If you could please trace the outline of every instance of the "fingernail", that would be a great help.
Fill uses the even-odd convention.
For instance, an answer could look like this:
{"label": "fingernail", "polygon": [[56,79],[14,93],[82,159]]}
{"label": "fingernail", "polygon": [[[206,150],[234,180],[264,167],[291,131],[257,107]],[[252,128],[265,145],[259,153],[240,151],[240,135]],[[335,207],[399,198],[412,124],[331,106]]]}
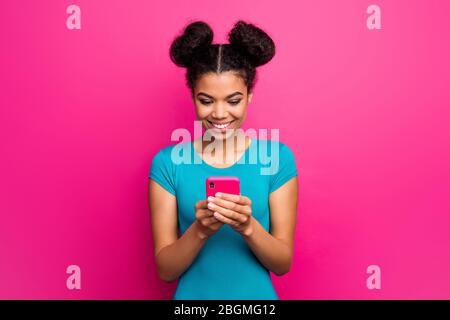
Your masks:
{"label": "fingernail", "polygon": [[214,201],[214,197],[210,196],[206,199],[209,201]]}
{"label": "fingernail", "polygon": [[210,202],[210,204],[209,202],[207,206],[210,208],[213,208],[214,206],[214,204]]}

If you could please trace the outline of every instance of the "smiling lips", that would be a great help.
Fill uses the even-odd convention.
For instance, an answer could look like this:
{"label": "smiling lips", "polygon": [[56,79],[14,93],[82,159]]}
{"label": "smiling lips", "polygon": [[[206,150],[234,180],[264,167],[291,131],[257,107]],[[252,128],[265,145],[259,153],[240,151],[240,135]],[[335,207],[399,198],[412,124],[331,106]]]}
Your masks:
{"label": "smiling lips", "polygon": [[223,130],[227,128],[233,121],[228,122],[224,123],[219,123],[213,122],[208,120],[208,122],[212,124],[214,128],[221,130]]}

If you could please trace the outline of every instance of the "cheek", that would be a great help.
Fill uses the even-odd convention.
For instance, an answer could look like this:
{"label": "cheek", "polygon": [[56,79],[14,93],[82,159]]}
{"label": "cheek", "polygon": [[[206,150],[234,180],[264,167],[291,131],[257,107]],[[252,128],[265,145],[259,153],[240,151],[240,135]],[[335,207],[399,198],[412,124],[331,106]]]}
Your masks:
{"label": "cheek", "polygon": [[196,105],[196,112],[197,116],[199,119],[203,119],[207,117],[209,115],[210,111],[206,108],[204,106],[200,106]]}
{"label": "cheek", "polygon": [[243,120],[245,119],[247,110],[247,106],[240,106],[240,107],[235,109],[232,114],[233,114],[234,117],[240,119],[238,120]]}

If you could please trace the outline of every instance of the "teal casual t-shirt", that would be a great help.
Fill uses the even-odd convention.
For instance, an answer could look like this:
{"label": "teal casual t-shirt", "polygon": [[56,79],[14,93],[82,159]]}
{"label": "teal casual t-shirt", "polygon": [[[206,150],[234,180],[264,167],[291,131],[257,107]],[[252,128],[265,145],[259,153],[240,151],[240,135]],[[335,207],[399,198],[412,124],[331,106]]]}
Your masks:
{"label": "teal casual t-shirt", "polygon": [[[250,198],[252,202],[252,215],[269,233],[270,225],[269,194],[276,190],[297,174],[294,156],[291,150],[284,143],[272,140],[260,140],[252,138],[252,142],[238,161],[230,167],[224,168],[214,167],[204,162],[193,146],[191,141],[173,145],[161,149],[152,160],[149,177],[176,197],[178,210],[178,224],[182,235],[195,220],[195,211],[194,206],[197,201],[206,199],[206,189],[205,182],[208,176],[235,176],[239,178],[241,194]],[[279,299],[272,284],[269,271],[260,262],[240,234],[225,223],[218,231],[208,238],[198,255],[189,267],[179,278],[178,285],[173,300],[199,299],[238,299]],[[179,160],[182,155],[183,161]]]}

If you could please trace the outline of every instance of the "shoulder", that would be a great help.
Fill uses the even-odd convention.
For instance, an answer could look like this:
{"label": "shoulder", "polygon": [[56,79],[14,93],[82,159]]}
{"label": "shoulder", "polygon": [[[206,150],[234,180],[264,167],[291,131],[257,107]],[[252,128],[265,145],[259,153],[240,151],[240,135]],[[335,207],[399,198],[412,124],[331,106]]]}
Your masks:
{"label": "shoulder", "polygon": [[258,143],[260,147],[264,146],[265,143],[267,149],[269,153],[277,152],[282,156],[293,156],[293,152],[291,148],[285,143],[281,141],[275,140],[257,140]]}
{"label": "shoulder", "polygon": [[295,171],[296,164],[296,160],[294,154],[294,153],[290,147],[285,143],[280,141],[271,140],[271,148],[270,154],[271,152],[271,157],[274,161],[278,163],[281,168],[290,168]]}
{"label": "shoulder", "polygon": [[167,168],[173,168],[177,165],[189,160],[191,156],[191,150],[190,152],[191,145],[191,141],[186,141],[182,142],[174,143],[164,147],[158,150],[154,157],[153,156],[152,162],[156,166],[163,166]]}
{"label": "shoulder", "polygon": [[280,142],[279,141],[280,149],[280,153],[285,154],[283,155],[288,155],[293,157],[294,155],[293,151],[292,150],[286,143]]}
{"label": "shoulder", "polygon": [[171,151],[175,146],[177,144],[173,144],[166,146],[159,149],[156,154],[161,156],[165,156],[170,155]]}
{"label": "shoulder", "polygon": [[297,176],[297,171],[295,158],[293,153],[291,149],[287,144],[280,141],[270,140],[272,152],[270,158],[271,158],[270,183],[270,193],[276,190],[286,182],[295,176]]}
{"label": "shoulder", "polygon": [[152,168],[154,169],[160,167],[166,167],[171,164],[170,163],[171,155],[171,150],[173,149],[174,145],[170,145],[159,149],[153,157],[151,162],[152,164]]}

